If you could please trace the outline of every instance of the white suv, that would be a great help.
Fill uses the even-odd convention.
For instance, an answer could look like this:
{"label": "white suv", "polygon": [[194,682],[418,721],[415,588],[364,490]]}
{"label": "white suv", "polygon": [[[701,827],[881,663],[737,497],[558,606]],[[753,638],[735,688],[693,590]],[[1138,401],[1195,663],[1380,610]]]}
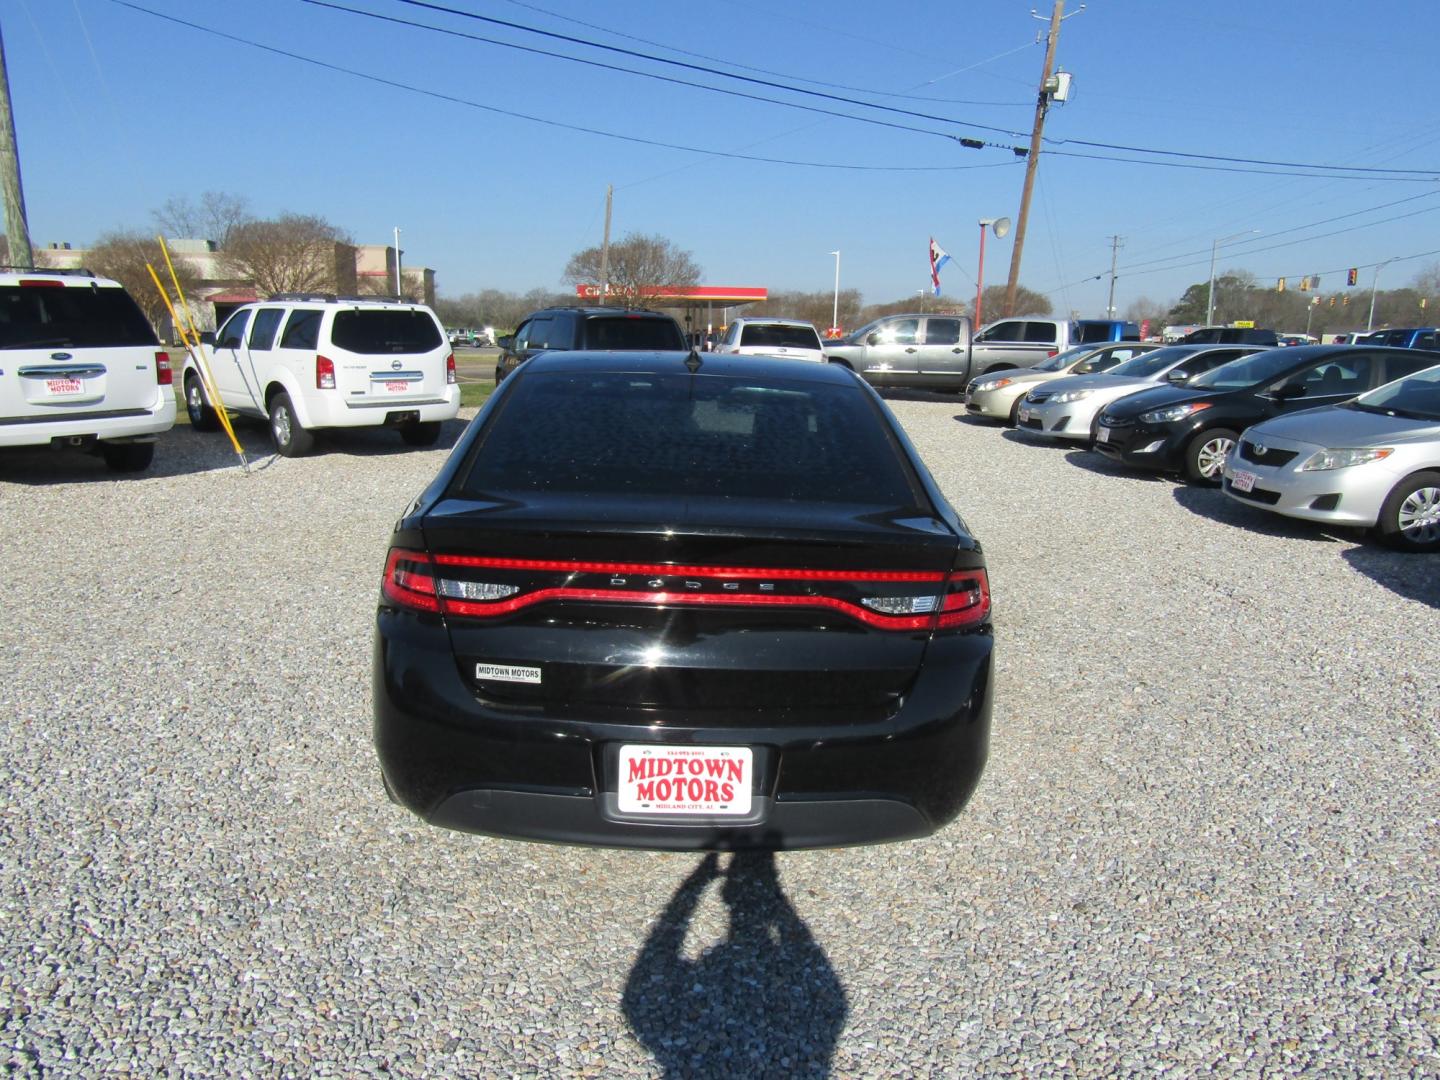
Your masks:
{"label": "white suv", "polygon": [[827,360],[817,331],[812,323],[799,320],[754,316],[735,318],[714,350],[717,354],[769,356],[787,359],[797,359],[823,363]]}
{"label": "white suv", "polygon": [[141,471],[151,464],[158,435],[172,428],[177,413],[169,358],[139,307],[119,283],[82,270],[20,270],[7,268],[0,272],[0,446],[67,445],[96,450],[113,471]]}
{"label": "white suv", "polygon": [[[424,305],[366,297],[283,294],[236,309],[214,335],[202,335],[205,353],[220,401],[227,410],[268,419],[278,453],[294,457],[310,450],[316,429],[385,425],[395,427],[410,446],[433,445],[444,421],[455,418],[461,405],[454,360],[444,329],[433,312]],[[193,428],[214,431],[219,422],[192,358],[187,359],[183,374],[184,399]]]}

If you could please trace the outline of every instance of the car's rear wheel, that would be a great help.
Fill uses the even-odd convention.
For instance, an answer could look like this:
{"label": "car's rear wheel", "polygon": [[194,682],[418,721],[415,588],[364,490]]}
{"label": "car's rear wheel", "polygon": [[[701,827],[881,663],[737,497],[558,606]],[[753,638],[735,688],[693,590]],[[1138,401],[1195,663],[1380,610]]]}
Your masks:
{"label": "car's rear wheel", "polygon": [[1376,527],[1377,533],[1386,544],[1402,551],[1415,552],[1440,552],[1440,472],[1422,472],[1409,477],[1394,488],[1383,504]]}
{"label": "car's rear wheel", "polygon": [[420,447],[434,445],[438,439],[443,425],[438,421],[431,422],[417,422],[401,427],[400,432],[403,439],[407,445]]}
{"label": "car's rear wheel", "polygon": [[153,462],[155,443],[107,443],[100,443],[101,453],[107,467],[112,471],[124,473],[144,471]]}
{"label": "car's rear wheel", "polygon": [[270,404],[269,413],[271,432],[278,452],[281,456],[292,457],[300,456],[310,451],[314,443],[314,436],[300,424],[288,394],[282,391],[276,394]]}
{"label": "car's rear wheel", "polygon": [[1222,428],[1216,428],[1201,433],[1193,438],[1187,446],[1184,458],[1185,477],[1193,483],[1219,484],[1225,459],[1233,449],[1238,436],[1236,432]]}
{"label": "car's rear wheel", "polygon": [[206,403],[200,379],[193,373],[186,376],[184,386],[185,406],[192,429],[203,432],[213,431],[219,428],[219,419],[214,409]]}

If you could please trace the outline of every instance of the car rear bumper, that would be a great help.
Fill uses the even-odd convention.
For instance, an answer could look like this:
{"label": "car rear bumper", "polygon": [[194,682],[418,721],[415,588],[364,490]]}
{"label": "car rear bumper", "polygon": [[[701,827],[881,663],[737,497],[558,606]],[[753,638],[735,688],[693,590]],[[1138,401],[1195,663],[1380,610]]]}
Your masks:
{"label": "car rear bumper", "polygon": [[165,387],[166,393],[161,394],[156,407],[116,410],[96,409],[77,411],[67,415],[47,416],[0,417],[0,447],[45,445],[57,439],[92,438],[104,441],[134,440],[157,436],[171,429],[175,423],[177,407],[174,395]]}
{"label": "car rear bumper", "polygon": [[330,428],[379,426],[400,422],[395,414],[407,414],[404,419],[420,422],[444,421],[454,419],[459,413],[461,396],[459,384],[448,384],[442,393],[414,398],[366,398],[352,402],[336,397],[330,392],[317,393],[308,403],[308,415],[305,419],[305,427]]}
{"label": "car rear bumper", "polygon": [[[464,831],[538,841],[676,850],[753,848],[788,849],[902,840],[930,834],[957,816],[978,783],[987,755],[992,702],[992,638],[987,632],[941,636],[930,643],[924,667],[896,713],[869,723],[787,725],[783,715],[760,714],[749,726],[654,722],[654,715],[637,711],[634,721],[550,719],[537,710],[481,702],[461,677],[444,628],[411,615],[380,611],[374,655],[374,739],[385,780],[396,800],[434,825]],[[618,745],[646,742],[752,748],[755,763],[752,811],[742,818],[665,819],[626,817],[617,810]]]}

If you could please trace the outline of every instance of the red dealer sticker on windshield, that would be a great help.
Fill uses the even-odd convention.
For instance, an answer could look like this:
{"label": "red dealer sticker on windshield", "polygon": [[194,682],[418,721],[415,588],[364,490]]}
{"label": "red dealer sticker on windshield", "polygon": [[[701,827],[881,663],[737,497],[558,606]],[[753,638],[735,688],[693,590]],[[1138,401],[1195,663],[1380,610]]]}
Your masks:
{"label": "red dealer sticker on windshield", "polygon": [[741,816],[750,813],[753,781],[753,754],[749,747],[712,747],[651,745],[622,745],[619,755],[618,810],[628,814],[708,815]]}

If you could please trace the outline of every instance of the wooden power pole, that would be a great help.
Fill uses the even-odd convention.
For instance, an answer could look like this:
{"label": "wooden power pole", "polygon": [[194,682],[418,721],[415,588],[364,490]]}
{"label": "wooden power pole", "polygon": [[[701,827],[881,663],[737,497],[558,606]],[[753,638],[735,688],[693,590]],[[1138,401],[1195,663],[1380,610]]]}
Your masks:
{"label": "wooden power pole", "polygon": [[1052,93],[1050,82],[1061,22],[1064,18],[1064,0],[1055,0],[1050,22],[1047,45],[1036,108],[1032,135],[1014,240],[1003,314],[1008,317],[1014,312],[1020,267],[1033,185],[1041,149],[1044,123]]}
{"label": "wooden power pole", "polygon": [[3,193],[6,233],[9,247],[9,262],[13,265],[33,269],[34,259],[28,228],[19,168],[18,152],[2,38],[0,38],[0,187]]}

